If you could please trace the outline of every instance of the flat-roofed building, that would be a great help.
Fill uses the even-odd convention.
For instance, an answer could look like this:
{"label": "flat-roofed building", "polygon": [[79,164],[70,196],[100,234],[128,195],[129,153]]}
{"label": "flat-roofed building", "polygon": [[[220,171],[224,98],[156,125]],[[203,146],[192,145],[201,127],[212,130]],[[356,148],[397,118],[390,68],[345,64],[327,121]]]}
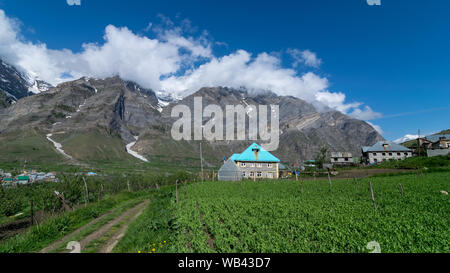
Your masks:
{"label": "flat-roofed building", "polygon": [[331,152],[331,155],[330,160],[332,164],[339,165],[350,165],[354,164],[352,153],[346,152]]}

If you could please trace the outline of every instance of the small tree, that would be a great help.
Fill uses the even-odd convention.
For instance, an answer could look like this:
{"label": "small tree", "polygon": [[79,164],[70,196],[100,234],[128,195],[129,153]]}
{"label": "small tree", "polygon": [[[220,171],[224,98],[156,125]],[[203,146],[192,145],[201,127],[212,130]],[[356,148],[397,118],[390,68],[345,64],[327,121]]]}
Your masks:
{"label": "small tree", "polygon": [[322,169],[324,164],[325,163],[328,150],[325,146],[322,146],[319,151],[316,155],[315,160],[316,166],[320,169]]}

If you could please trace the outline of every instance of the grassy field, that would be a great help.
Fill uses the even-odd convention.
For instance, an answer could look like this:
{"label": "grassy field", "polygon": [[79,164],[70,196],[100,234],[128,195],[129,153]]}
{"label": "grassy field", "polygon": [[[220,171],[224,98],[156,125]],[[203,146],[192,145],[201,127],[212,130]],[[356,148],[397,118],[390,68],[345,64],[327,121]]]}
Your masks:
{"label": "grassy field", "polygon": [[90,204],[85,207],[80,208],[73,211],[62,214],[30,229],[24,234],[13,237],[5,241],[0,241],[0,253],[7,253],[36,252],[51,243],[61,238],[65,235],[88,223],[90,221],[98,217],[102,214],[111,209],[122,205],[127,202],[147,196],[151,192],[147,191],[141,191],[136,193],[125,192],[115,195],[108,196],[98,202]]}
{"label": "grassy field", "polygon": [[14,134],[4,135],[0,135],[0,149],[1,153],[0,162],[11,165],[15,164],[19,164],[23,166],[25,159],[29,162],[33,161],[36,162],[42,162],[51,163],[64,162],[64,158],[54,149],[52,144],[47,140],[44,134],[33,130],[26,130],[28,131],[17,132]]}
{"label": "grassy field", "polygon": [[[293,181],[273,182],[274,181],[217,182],[196,183],[179,188],[179,203],[175,202],[174,192],[161,193],[160,197],[153,201],[141,217],[130,226],[126,235],[116,248],[116,252],[298,252],[370,252],[366,247],[369,242],[375,241],[380,244],[382,252],[450,252],[450,205],[449,196],[442,194],[441,190],[450,191],[450,172],[438,172],[415,175],[408,174],[357,180],[333,180],[331,188],[327,180],[297,182]],[[377,207],[375,212],[370,196],[369,181],[373,182],[374,195]],[[403,187],[403,197],[399,185]]]}

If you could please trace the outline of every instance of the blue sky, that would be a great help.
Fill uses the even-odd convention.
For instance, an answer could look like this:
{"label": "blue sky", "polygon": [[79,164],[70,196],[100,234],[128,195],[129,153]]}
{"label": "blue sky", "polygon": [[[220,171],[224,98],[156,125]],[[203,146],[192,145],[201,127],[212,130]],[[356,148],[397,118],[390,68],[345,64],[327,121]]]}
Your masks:
{"label": "blue sky", "polygon": [[[192,41],[207,47],[201,40],[206,39],[212,54],[217,58],[231,54],[241,49],[255,57],[264,52],[279,59],[281,67],[295,70],[299,76],[309,72],[327,81],[326,91],[345,94],[346,105],[356,102],[364,103],[362,110],[366,105],[381,115],[374,115],[370,122],[381,127],[385,138],[393,140],[407,134],[416,133],[418,128],[423,132],[428,133],[450,128],[448,120],[450,113],[450,53],[450,1],[381,0],[381,6],[368,6],[365,0],[253,1],[205,1],[196,0],[184,1],[119,1],[81,0],[81,6],[69,6],[65,0],[31,1],[19,0],[0,0],[0,8],[8,17],[20,20],[20,40],[36,44],[45,43],[48,49],[60,50],[66,48],[76,54],[83,51],[82,43],[104,44],[105,26],[126,27],[134,34],[153,37],[146,29],[150,23],[166,27],[184,26],[181,37],[192,37]],[[307,65],[304,61],[293,67],[294,58],[288,53],[289,49],[313,52],[320,65]],[[187,66],[186,71],[210,57],[201,53]],[[172,21],[172,25],[163,24],[163,20]],[[184,68],[176,73],[185,73]]]}

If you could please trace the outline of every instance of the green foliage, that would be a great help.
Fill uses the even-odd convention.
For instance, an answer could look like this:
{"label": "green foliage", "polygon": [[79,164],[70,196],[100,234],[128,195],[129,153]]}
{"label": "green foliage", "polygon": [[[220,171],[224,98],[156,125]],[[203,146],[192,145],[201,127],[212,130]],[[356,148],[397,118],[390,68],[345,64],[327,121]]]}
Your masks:
{"label": "green foliage", "polygon": [[319,169],[322,169],[327,157],[327,154],[328,150],[324,145],[319,151],[316,156],[315,159],[315,163]]}
{"label": "green foliage", "polygon": [[58,104],[57,106],[56,104],[56,108],[60,109],[64,111],[71,112],[75,112],[75,108],[67,105],[62,104]]}
{"label": "green foliage", "polygon": [[[150,197],[150,204],[140,217],[128,227],[127,233],[114,249],[115,252],[121,252],[136,253],[140,251],[143,252],[166,252],[170,250],[174,242],[177,229],[172,207],[174,202],[174,186],[166,187],[152,193]],[[164,244],[165,248],[161,248]]]}
{"label": "green foliage", "polygon": [[[55,191],[62,193],[69,206],[73,207],[86,202],[94,202],[100,200],[105,196],[109,194],[116,194],[124,191],[128,191],[128,184],[130,191],[140,191],[168,185],[173,185],[176,180],[180,181],[186,181],[192,179],[192,175],[185,172],[180,171],[170,175],[163,175],[131,173],[127,175],[109,174],[94,176],[86,176],[64,173],[58,176],[61,182],[40,182],[29,185],[20,185],[8,187],[0,187],[0,217],[14,215],[20,212],[24,212],[27,217],[29,214],[30,199],[34,202],[35,210],[39,210],[43,208],[48,212],[59,212],[62,208],[62,204],[56,196]],[[85,179],[89,195],[89,199],[87,199],[86,190],[84,181]]]}
{"label": "green foliage", "polygon": [[0,253],[19,253],[26,252],[26,253],[38,251],[54,241],[59,239],[109,210],[129,200],[148,194],[146,191],[141,191],[137,193],[125,192],[115,195],[109,196],[99,202],[94,203],[71,212],[67,212],[59,216],[49,220],[40,225],[32,227],[28,232],[22,235],[10,238],[4,242],[0,243]]}
{"label": "green foliage", "polygon": [[66,116],[64,113],[55,111],[56,110],[52,110],[51,112],[51,116],[55,117],[56,118],[65,118]]}
{"label": "green foliage", "polygon": [[[327,180],[303,181],[303,193],[298,182],[292,181],[275,182],[271,181],[219,182],[196,183],[180,190],[180,200],[178,204],[173,203],[177,229],[168,252],[350,252],[368,252],[366,246],[369,241],[376,241],[380,243],[382,252],[450,252],[450,234],[448,229],[450,209],[448,196],[440,193],[441,190],[449,191],[450,172],[438,172],[427,174],[413,174],[389,177],[376,177],[358,180],[358,186],[351,180],[336,180],[332,182],[332,191]],[[368,186],[369,180],[373,182],[374,195],[377,203],[377,211],[373,209]],[[400,192],[399,183],[403,185],[404,197]]]}

